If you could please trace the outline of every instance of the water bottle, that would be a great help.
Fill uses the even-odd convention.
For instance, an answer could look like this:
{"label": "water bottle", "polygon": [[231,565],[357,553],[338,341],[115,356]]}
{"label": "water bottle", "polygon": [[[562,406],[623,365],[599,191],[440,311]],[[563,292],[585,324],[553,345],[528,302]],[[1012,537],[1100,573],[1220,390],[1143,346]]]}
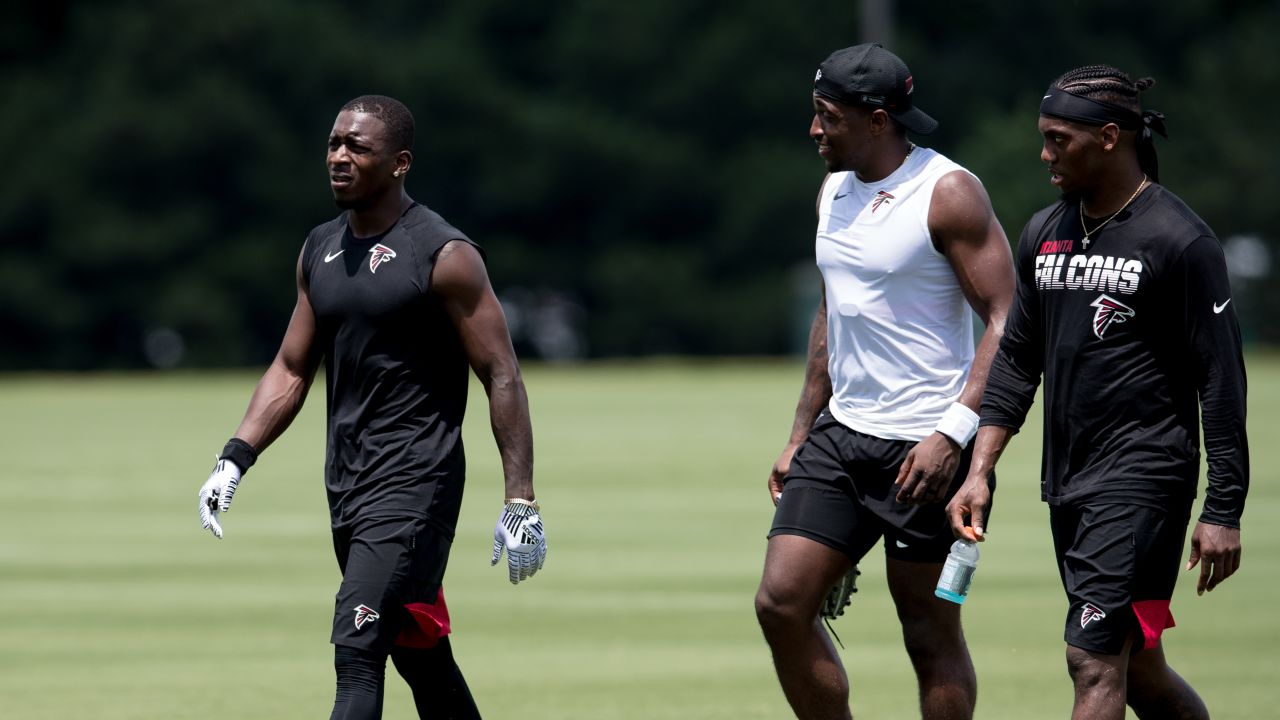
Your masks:
{"label": "water bottle", "polygon": [[976,542],[964,540],[956,540],[952,545],[935,589],[935,596],[959,604],[965,601],[979,557],[979,550]]}

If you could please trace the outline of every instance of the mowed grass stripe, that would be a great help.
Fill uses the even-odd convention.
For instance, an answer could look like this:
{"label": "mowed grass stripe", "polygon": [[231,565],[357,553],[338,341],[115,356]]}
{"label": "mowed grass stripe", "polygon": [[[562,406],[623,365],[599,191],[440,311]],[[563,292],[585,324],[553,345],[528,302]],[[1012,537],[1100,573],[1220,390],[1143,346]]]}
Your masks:
{"label": "mowed grass stripe", "polygon": [[[198,529],[195,496],[216,452],[240,419],[257,376],[247,373],[19,377],[0,378],[6,472],[0,487],[0,695],[4,718],[326,718],[333,684],[328,630],[336,581],[322,482],[324,389],[319,384],[293,429],[265,454],[240,488],[221,543]],[[788,431],[803,372],[797,363],[663,361],[526,368],[537,444],[537,484],[552,547],[546,570],[516,588],[487,559],[503,486],[482,392],[475,384],[467,427],[469,486],[446,582],[458,657],[487,718],[775,718],[789,716],[751,607],[772,511],[763,483]],[[1068,714],[1071,694],[1062,659],[1063,598],[1052,563],[1045,506],[1038,501],[1039,407],[1002,462],[995,514],[964,619],[980,682],[980,718],[1059,718]],[[1249,358],[1254,485],[1245,524],[1245,564],[1240,574],[1212,594],[1196,598],[1193,573],[1183,574],[1173,606],[1180,625],[1167,636],[1171,661],[1203,694],[1217,718],[1266,718],[1280,701],[1274,678],[1280,623],[1271,607],[1280,550],[1276,454],[1268,435],[1280,418],[1280,358],[1256,353]],[[852,610],[837,622],[859,718],[900,718],[915,715],[915,685],[884,580],[882,553],[877,549],[866,559]],[[413,717],[412,700],[391,669],[385,717]]]}

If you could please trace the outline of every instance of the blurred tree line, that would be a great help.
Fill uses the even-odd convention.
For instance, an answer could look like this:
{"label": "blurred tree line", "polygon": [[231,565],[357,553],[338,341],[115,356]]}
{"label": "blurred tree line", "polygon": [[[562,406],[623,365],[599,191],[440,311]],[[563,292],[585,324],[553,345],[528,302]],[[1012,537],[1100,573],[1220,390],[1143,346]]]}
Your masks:
{"label": "blurred tree line", "polygon": [[[417,115],[418,137],[408,190],[486,247],[495,286],[507,305],[523,355],[598,357],[658,353],[725,354],[794,352],[815,306],[817,273],[812,267],[813,203],[824,169],[808,136],[813,70],[831,50],[864,40],[857,4],[752,0],[631,3],[580,0],[357,3],[319,0],[76,3],[50,0],[11,8],[0,30],[0,135],[6,139],[4,192],[0,196],[0,369],[263,364],[273,355],[293,304],[293,267],[307,230],[335,215],[323,162],[326,137],[339,105],[358,94],[383,93],[402,99]],[[893,4],[891,48],[907,60],[916,78],[916,102],[943,123],[926,141],[981,176],[1012,242],[1030,213],[1055,199],[1037,154],[1036,107],[1047,83],[1072,66],[1103,62],[1158,79],[1145,102],[1167,113],[1172,140],[1159,144],[1163,182],[1189,202],[1223,238],[1252,237],[1235,258],[1243,273],[1237,299],[1251,340],[1279,341],[1280,294],[1262,292],[1280,236],[1280,177],[1272,119],[1280,110],[1280,56],[1271,44],[1280,32],[1280,3],[1233,0],[1025,3],[923,0]]]}

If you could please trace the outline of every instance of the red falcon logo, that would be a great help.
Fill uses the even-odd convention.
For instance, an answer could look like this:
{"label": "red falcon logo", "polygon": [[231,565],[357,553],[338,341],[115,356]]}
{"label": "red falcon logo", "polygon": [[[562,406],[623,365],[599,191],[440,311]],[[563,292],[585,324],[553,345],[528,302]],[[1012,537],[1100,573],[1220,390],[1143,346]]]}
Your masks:
{"label": "red falcon logo", "polygon": [[354,608],[355,614],[354,624],[357,629],[361,629],[364,624],[378,620],[380,616],[378,612],[362,604]]}
{"label": "red falcon logo", "polygon": [[1090,622],[1097,620],[1101,620],[1106,617],[1105,613],[1091,603],[1086,603],[1082,610],[1080,621],[1081,629],[1085,628]]}
{"label": "red falcon logo", "polygon": [[1122,323],[1136,314],[1134,310],[1107,295],[1102,294],[1090,305],[1097,308],[1093,320],[1093,329],[1096,337],[1102,339],[1111,325],[1115,323]]}
{"label": "red falcon logo", "polygon": [[913,91],[913,76],[908,76],[905,81],[905,86],[906,94],[910,95]]}
{"label": "red falcon logo", "polygon": [[882,190],[877,192],[871,204],[872,213],[874,214],[879,207],[887,202],[896,198],[892,195]]}
{"label": "red falcon logo", "polygon": [[377,268],[382,264],[396,257],[395,251],[388,247],[379,243],[374,245],[369,251],[371,254],[369,265],[371,272],[376,273]]}

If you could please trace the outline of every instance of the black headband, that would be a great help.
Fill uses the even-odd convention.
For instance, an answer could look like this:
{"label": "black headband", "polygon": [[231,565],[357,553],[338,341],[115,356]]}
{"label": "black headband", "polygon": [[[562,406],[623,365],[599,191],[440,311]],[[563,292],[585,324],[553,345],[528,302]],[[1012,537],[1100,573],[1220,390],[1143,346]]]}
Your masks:
{"label": "black headband", "polygon": [[1060,118],[1092,126],[1103,126],[1112,122],[1123,130],[1139,130],[1136,146],[1140,164],[1152,181],[1159,182],[1158,167],[1154,144],[1153,131],[1168,138],[1164,114],[1154,110],[1145,110],[1140,113],[1109,103],[1075,95],[1051,86],[1042,99],[1040,111],[1042,115]]}
{"label": "black headband", "polygon": [[1133,111],[1113,104],[1076,95],[1051,87],[1042,100],[1040,110],[1041,114],[1073,121],[1092,126],[1103,126],[1112,122],[1124,130],[1138,130],[1144,126],[1144,118]]}

